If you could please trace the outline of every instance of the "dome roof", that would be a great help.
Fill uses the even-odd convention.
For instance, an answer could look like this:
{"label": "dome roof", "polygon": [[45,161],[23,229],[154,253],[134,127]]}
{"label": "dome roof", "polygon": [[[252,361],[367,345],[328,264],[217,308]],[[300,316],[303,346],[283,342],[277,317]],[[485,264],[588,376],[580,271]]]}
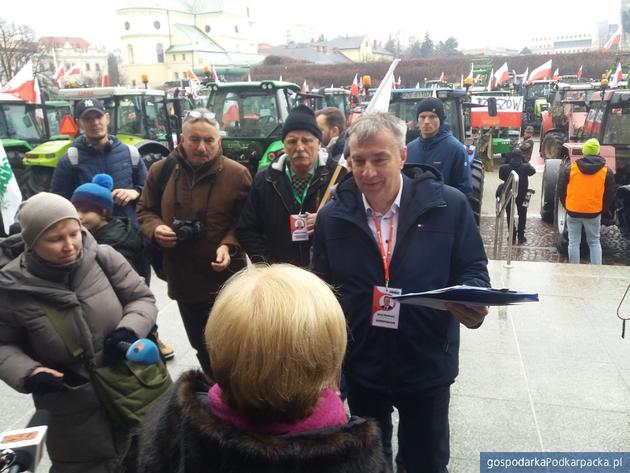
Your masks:
{"label": "dome roof", "polygon": [[123,5],[119,10],[130,9],[147,9],[154,8],[166,10],[177,11],[193,14],[199,14],[216,12],[220,12],[224,10],[224,0],[126,0]]}

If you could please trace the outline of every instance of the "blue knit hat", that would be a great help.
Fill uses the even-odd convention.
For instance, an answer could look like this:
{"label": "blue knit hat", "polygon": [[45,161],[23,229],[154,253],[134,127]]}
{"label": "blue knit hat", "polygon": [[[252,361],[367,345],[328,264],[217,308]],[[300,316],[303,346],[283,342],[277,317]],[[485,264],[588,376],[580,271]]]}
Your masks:
{"label": "blue knit hat", "polygon": [[76,188],[71,198],[72,203],[79,209],[91,210],[102,215],[105,210],[105,216],[111,216],[113,209],[113,199],[112,194],[113,182],[112,177],[108,174],[98,174],[93,177],[92,182],[83,184]]}

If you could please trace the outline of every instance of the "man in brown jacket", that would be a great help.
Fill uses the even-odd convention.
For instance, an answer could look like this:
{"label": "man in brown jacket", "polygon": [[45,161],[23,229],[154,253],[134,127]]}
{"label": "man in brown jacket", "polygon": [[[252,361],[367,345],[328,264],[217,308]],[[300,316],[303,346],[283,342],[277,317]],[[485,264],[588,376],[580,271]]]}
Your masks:
{"label": "man in brown jacket", "polygon": [[[251,185],[251,175],[245,167],[223,156],[218,124],[211,113],[204,109],[198,109],[190,112],[184,121],[179,145],[168,158],[153,165],[150,169],[137,211],[141,231],[156,244],[165,250],[163,263],[168,285],[168,296],[176,300],[189,339],[205,372],[211,376],[211,370],[203,336],[205,325],[216,294],[222,283],[237,269],[237,262],[232,259],[241,251],[233,230]],[[171,166],[172,170],[164,188],[160,190],[161,170],[165,165]]]}

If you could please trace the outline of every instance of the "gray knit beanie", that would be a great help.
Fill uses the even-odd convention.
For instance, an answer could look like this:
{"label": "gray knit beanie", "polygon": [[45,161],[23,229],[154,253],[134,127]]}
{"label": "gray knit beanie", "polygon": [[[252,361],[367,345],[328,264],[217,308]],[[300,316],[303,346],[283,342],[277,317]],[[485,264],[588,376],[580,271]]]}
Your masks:
{"label": "gray knit beanie", "polygon": [[80,223],[78,214],[73,204],[68,200],[56,194],[41,192],[31,197],[27,200],[21,203],[16,217],[21,229],[21,234],[27,248],[32,249],[36,242],[41,237],[43,233],[55,224],[62,220],[70,218],[76,219]]}

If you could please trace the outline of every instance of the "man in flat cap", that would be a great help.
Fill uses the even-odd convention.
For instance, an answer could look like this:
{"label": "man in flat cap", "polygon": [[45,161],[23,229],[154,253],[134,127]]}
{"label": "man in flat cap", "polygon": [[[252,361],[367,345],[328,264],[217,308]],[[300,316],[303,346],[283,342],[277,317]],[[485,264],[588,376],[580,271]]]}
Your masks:
{"label": "man in flat cap", "polygon": [[315,224],[316,214],[333,174],[335,164],[324,148],[320,148],[322,133],[318,126],[314,112],[305,105],[299,105],[289,113],[282,130],[282,138],[285,152],[255,177],[253,185],[240,217],[236,230],[236,235],[242,247],[254,262],[278,263],[283,262],[305,267],[309,266],[310,258],[311,237]]}
{"label": "man in flat cap", "polygon": [[431,97],[421,100],[416,109],[420,131],[420,136],[407,145],[407,164],[428,164],[439,170],[445,184],[455,187],[469,197],[472,192],[471,173],[465,148],[453,135],[445,114],[443,104],[439,99]]}

